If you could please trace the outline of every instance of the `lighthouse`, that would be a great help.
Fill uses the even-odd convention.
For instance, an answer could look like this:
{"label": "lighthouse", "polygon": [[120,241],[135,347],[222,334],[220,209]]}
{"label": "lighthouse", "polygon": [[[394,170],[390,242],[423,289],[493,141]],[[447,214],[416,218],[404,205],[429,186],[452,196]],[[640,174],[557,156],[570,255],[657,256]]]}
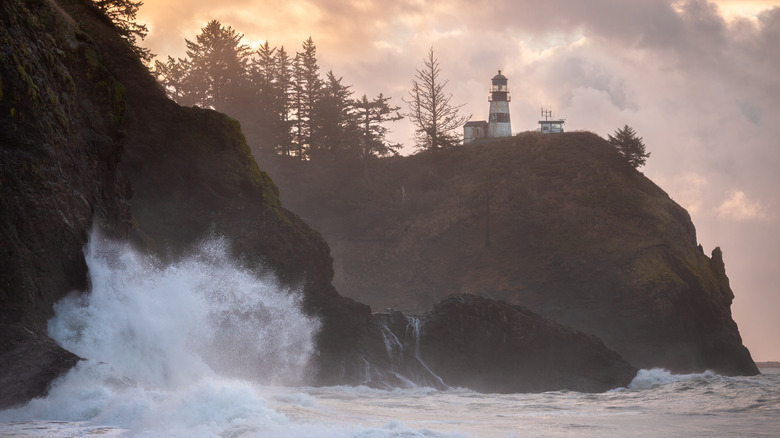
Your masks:
{"label": "lighthouse", "polygon": [[492,78],[492,84],[489,99],[490,104],[489,108],[488,137],[508,137],[512,135],[509,110],[509,101],[511,100],[508,94],[507,79],[499,70],[497,75]]}

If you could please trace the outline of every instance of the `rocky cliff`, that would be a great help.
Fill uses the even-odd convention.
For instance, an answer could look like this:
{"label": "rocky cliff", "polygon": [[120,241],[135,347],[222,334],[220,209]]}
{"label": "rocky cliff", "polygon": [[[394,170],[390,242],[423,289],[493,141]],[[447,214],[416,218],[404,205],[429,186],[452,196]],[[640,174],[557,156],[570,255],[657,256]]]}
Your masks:
{"label": "rocky cliff", "polygon": [[[339,295],[331,283],[333,272],[328,244],[300,218],[280,205],[278,188],[253,160],[237,122],[221,113],[197,108],[182,108],[168,99],[108,21],[85,0],[6,0],[0,4],[0,168],[0,281],[0,408],[43,395],[51,381],[81,359],[59,347],[47,336],[46,321],[53,315],[52,304],[72,291],[88,291],[86,266],[82,250],[92,229],[99,229],[112,238],[127,239],[164,260],[174,259],[199,240],[212,235],[224,235],[232,242],[234,255],[250,266],[262,265],[303,294],[304,309],[322,321],[310,384],[368,384],[376,386],[435,382],[450,365],[441,361],[417,377],[406,378],[420,370],[420,357],[439,357],[435,342],[414,350],[417,361],[403,361],[387,343],[390,332],[382,316],[373,314],[368,306]],[[584,390],[600,390],[627,384],[636,369],[600,344],[591,344],[610,360],[602,363],[615,372],[612,381],[571,387]],[[484,387],[511,391],[523,388],[509,365],[483,380]],[[549,336],[556,331],[570,332],[561,326],[546,325],[542,331],[504,335],[510,344],[518,336]],[[573,380],[557,381],[553,375],[545,387],[563,389]],[[443,385],[462,386],[463,377],[453,372]],[[594,381],[592,369],[573,372],[585,381]],[[476,347],[464,337],[461,355]],[[493,314],[483,311],[470,319],[479,322]],[[544,367],[555,368],[553,361],[544,361]],[[542,351],[526,352],[543,356],[546,345]],[[498,325],[518,319],[498,320]],[[457,334],[450,342],[459,343]],[[538,379],[530,373],[525,379]]]}
{"label": "rocky cliff", "polygon": [[712,369],[725,374],[753,374],[759,372],[742,342],[730,310],[733,297],[719,248],[707,257],[700,248],[689,214],[651,181],[625,163],[605,140],[587,131],[548,136],[530,132],[511,138],[479,143],[444,152],[351,163],[307,163],[279,160],[267,168],[281,188],[284,203],[322,232],[331,247],[335,263],[335,284],[342,293],[381,309],[390,308],[420,314],[451,293],[472,293],[524,306],[549,319],[599,337],[631,363],[642,368],[663,367],[682,373]]}
{"label": "rocky cliff", "polygon": [[112,236],[124,237],[130,228],[129,185],[118,169],[122,148],[121,144],[125,89],[99,61],[99,53],[72,20],[45,2],[4,1],[0,5],[0,205],[0,365],[0,407],[14,400],[42,394],[51,380],[79,360],[59,347],[46,336],[46,322],[53,314],[51,304],[71,291],[87,289],[87,275],[82,249],[94,222]]}

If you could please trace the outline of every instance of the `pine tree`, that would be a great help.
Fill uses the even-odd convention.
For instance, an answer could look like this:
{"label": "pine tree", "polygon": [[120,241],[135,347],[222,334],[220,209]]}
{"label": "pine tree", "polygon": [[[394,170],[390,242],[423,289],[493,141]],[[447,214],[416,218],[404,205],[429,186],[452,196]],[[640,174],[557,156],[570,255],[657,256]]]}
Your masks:
{"label": "pine tree", "polygon": [[613,145],[626,160],[628,164],[635,168],[643,166],[650,154],[646,152],[642,137],[637,137],[635,130],[628,125],[624,125],[624,127],[615,131],[614,135],[608,135],[608,142]]}
{"label": "pine tree", "polygon": [[294,91],[294,85],[292,77],[292,62],[283,46],[277,50],[275,57],[275,79],[277,86],[278,99],[276,100],[274,109],[276,114],[277,153],[288,156],[291,155],[292,147],[292,126],[290,120],[290,113],[292,110],[292,95]]}
{"label": "pine tree", "polygon": [[249,78],[251,82],[254,101],[251,106],[251,110],[243,117],[248,119],[246,123],[242,122],[242,127],[248,139],[262,151],[274,151],[278,142],[277,134],[278,122],[277,101],[280,97],[276,77],[276,48],[271,47],[267,40],[255,53],[256,57],[251,60],[249,66]]}
{"label": "pine tree", "polygon": [[187,101],[185,79],[187,73],[186,66],[186,61],[181,59],[175,59],[168,55],[167,62],[155,61],[155,66],[152,72],[163,87],[170,98],[184,106],[191,106],[196,103]]}
{"label": "pine tree", "polygon": [[116,27],[119,33],[131,46],[135,54],[147,65],[151,62],[155,55],[151,53],[150,49],[144,48],[139,45],[138,39],[143,40],[148,33],[148,29],[145,24],[140,24],[135,21],[138,10],[143,5],[143,1],[123,0],[92,0],[92,3],[112,21]]}
{"label": "pine tree", "polygon": [[242,98],[246,97],[248,66],[248,60],[251,52],[250,47],[240,42],[244,35],[237,33],[231,26],[225,27],[216,20],[212,20],[205,27],[201,29],[202,33],[196,36],[196,41],[185,40],[187,48],[187,67],[189,72],[185,81],[185,88],[197,105],[210,108],[230,114],[236,114],[235,110]]}
{"label": "pine tree", "polygon": [[330,155],[330,157],[341,157],[350,154],[351,145],[357,144],[357,129],[353,104],[351,86],[342,84],[343,78],[336,78],[333,72],[329,70],[321,88],[319,97],[314,108],[312,120],[314,126],[311,144],[313,153],[321,155]]}
{"label": "pine tree", "polygon": [[458,114],[459,110],[463,105],[454,106],[450,102],[452,94],[447,95],[443,90],[449,81],[440,79],[442,70],[431,46],[424,62],[424,68],[417,70],[409,96],[409,100],[404,100],[409,106],[410,111],[407,115],[416,127],[415,134],[416,146],[418,150],[438,150],[456,145],[459,141],[459,136],[454,131],[468,121],[470,117],[463,117]]}
{"label": "pine tree", "polygon": [[317,123],[312,120],[313,112],[321,90],[322,82],[319,76],[319,69],[316,56],[316,47],[310,36],[303,44],[303,51],[296,54],[293,66],[294,96],[293,102],[295,119],[294,124],[294,133],[296,154],[302,159],[310,158],[312,145],[311,140],[315,133],[313,132]]}
{"label": "pine tree", "polygon": [[389,105],[390,97],[385,97],[381,93],[375,98],[369,101],[365,94],[353,104],[356,110],[356,117],[360,130],[359,134],[360,156],[364,158],[375,156],[384,156],[393,154],[398,155],[397,150],[402,146],[399,144],[392,145],[387,143],[385,137],[388,132],[387,128],[382,125],[386,122],[392,122],[400,120],[404,117],[399,113],[400,107]]}

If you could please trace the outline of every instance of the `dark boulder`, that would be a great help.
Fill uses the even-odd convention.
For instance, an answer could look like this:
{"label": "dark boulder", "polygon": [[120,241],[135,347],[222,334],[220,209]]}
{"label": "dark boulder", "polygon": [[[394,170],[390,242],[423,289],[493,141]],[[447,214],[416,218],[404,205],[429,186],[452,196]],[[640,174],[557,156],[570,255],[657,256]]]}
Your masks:
{"label": "dark boulder", "polygon": [[419,346],[420,357],[430,369],[450,385],[466,387],[477,391],[505,393],[522,392],[539,392],[564,389],[585,392],[600,392],[628,385],[635,376],[637,369],[607,347],[597,338],[550,321],[522,307],[473,295],[456,295],[443,300],[421,318]]}

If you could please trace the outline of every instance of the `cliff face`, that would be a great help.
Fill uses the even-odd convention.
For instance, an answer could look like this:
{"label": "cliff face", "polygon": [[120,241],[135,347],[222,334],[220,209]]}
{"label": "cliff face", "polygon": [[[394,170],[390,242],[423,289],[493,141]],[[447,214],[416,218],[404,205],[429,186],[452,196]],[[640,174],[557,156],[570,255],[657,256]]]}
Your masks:
{"label": "cliff face", "polygon": [[87,287],[86,267],[82,250],[94,221],[110,235],[122,238],[130,227],[129,186],[117,168],[122,149],[121,142],[125,90],[100,62],[98,52],[74,23],[45,3],[8,0],[0,4],[0,210],[0,369],[0,406],[7,405],[12,398],[42,395],[51,379],[74,364],[78,358],[56,346],[46,335],[46,322],[53,314],[51,304],[73,290],[83,290]]}
{"label": "cliff face", "polygon": [[334,252],[335,286],[343,293],[380,309],[391,308],[418,314],[451,293],[472,293],[527,307],[543,316],[598,337],[633,364],[642,368],[664,367],[681,373],[709,369],[728,374],[754,374],[758,371],[742,341],[729,309],[733,298],[719,248],[708,258],[698,247],[694,227],[687,212],[647,178],[623,162],[608,142],[591,133],[548,135],[529,133],[513,138],[472,145],[445,152],[337,165],[280,161],[268,169],[281,188],[284,205],[309,220],[325,237]]}

